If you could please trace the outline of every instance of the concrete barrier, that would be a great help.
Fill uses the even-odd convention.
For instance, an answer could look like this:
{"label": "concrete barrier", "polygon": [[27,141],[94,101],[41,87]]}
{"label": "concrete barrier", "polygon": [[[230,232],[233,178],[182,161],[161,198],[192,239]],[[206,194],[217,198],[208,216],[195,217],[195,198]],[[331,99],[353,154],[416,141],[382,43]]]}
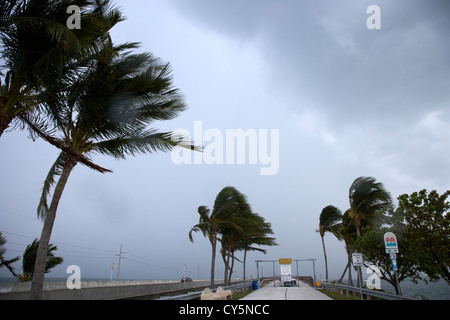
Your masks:
{"label": "concrete barrier", "polygon": [[[202,289],[210,285],[210,280],[196,280],[188,282],[184,282],[167,280],[144,280],[140,281],[103,281],[81,282],[81,289],[68,289],[65,282],[44,282],[43,300],[104,300],[127,299],[154,299],[167,295],[180,294],[190,290]],[[32,283],[0,283],[0,300],[28,300]],[[221,284],[219,279],[218,284]]]}

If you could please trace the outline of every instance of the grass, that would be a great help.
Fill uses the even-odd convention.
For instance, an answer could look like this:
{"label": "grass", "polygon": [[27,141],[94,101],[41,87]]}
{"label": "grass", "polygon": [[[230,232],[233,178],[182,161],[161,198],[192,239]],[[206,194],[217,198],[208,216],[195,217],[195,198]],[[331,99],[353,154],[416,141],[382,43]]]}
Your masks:
{"label": "grass", "polygon": [[348,296],[337,293],[329,290],[322,289],[318,291],[326,295],[334,300],[360,300],[360,298],[353,299],[353,295]]}
{"label": "grass", "polygon": [[254,291],[253,289],[249,289],[249,290],[242,291],[233,293],[232,296],[232,300],[238,300],[253,292]]}

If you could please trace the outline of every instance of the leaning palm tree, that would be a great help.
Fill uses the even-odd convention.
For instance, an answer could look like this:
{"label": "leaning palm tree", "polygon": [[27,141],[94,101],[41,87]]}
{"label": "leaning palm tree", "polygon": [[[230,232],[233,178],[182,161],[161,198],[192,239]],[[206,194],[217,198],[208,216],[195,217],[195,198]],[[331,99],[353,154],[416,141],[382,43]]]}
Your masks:
{"label": "leaning palm tree", "polygon": [[[70,85],[48,89],[44,94],[57,98],[46,102],[53,105],[48,109],[60,111],[50,115],[54,128],[35,125],[24,117],[30,127],[42,138],[61,150],[46,179],[38,209],[38,214],[44,221],[32,283],[31,298],[38,300],[41,296],[45,267],[45,254],[47,250],[58,206],[65,186],[74,167],[80,163],[100,173],[112,172],[94,163],[88,156],[94,154],[101,154],[111,156],[117,159],[123,159],[127,156],[160,151],[169,151],[178,144],[170,132],[158,132],[147,127],[154,121],[174,119],[186,107],[183,98],[177,89],[173,88],[170,64],[161,62],[148,53],[132,54],[130,50],[136,48],[135,43],[114,47],[116,55],[109,60],[102,57],[88,61],[81,61],[81,67],[75,70],[76,76]],[[55,185],[49,206],[47,201],[52,185]],[[55,176],[60,177],[55,184]]]}
{"label": "leaning palm tree", "polygon": [[[13,0],[0,2],[0,57],[4,63],[0,68],[0,124],[0,137],[10,125],[24,127],[21,115],[41,113],[43,107],[47,107],[39,93],[48,86],[55,85],[55,81],[67,76],[67,67],[73,62],[99,52],[102,43],[106,39],[108,31],[117,23],[122,20],[120,12],[110,6],[110,0]],[[68,18],[67,9],[70,5],[77,5],[80,9],[81,29],[70,30],[66,24]]]}
{"label": "leaning palm tree", "polygon": [[[216,253],[217,241],[224,241],[224,239],[218,237],[221,234],[226,234],[226,230],[234,230],[240,228],[234,219],[232,213],[242,207],[242,198],[239,197],[240,193],[233,187],[226,187],[219,192],[219,193],[216,197],[212,213],[210,215],[210,210],[205,206],[201,206],[197,209],[200,216],[199,223],[192,227],[189,233],[189,238],[192,243],[193,241],[193,232],[202,232],[204,236],[208,238],[211,244],[212,253],[211,266],[211,279],[210,286],[214,286]],[[223,279],[226,281],[227,277]]]}
{"label": "leaning palm tree", "polygon": [[359,177],[354,181],[349,189],[349,197],[350,207],[349,216],[355,226],[357,238],[359,238],[361,234],[361,228],[363,223],[369,224],[376,216],[376,214],[382,210],[392,206],[392,200],[389,192],[385,190],[383,184],[376,182],[375,178],[369,177]]}
{"label": "leaning palm tree", "polygon": [[252,213],[249,217],[251,221],[250,228],[246,228],[245,232],[239,240],[237,247],[237,250],[244,250],[243,265],[243,280],[246,281],[246,260],[248,251],[258,251],[266,254],[267,250],[259,247],[262,246],[277,246],[276,238],[268,236],[274,234],[270,223],[265,221],[263,217],[256,213]]}
{"label": "leaning palm tree", "polygon": [[339,241],[343,240],[345,244],[345,248],[347,255],[347,263],[345,268],[338,282],[342,282],[342,280],[348,269],[348,285],[353,285],[352,274],[351,276],[352,260],[352,254],[353,252],[351,244],[356,238],[356,233],[355,226],[352,220],[350,219],[349,214],[350,210],[348,210],[343,214],[341,222],[336,225],[333,229],[335,230],[335,234]]}
{"label": "leaning palm tree", "polygon": [[233,187],[229,186],[223,189],[216,198],[213,213],[219,217],[227,223],[222,224],[220,232],[222,236],[221,241],[222,246],[221,251],[225,267],[224,276],[225,283],[230,283],[231,276],[233,271],[234,263],[237,259],[235,253],[238,248],[240,239],[242,239],[251,226],[255,224],[255,221],[251,219],[252,212],[246,196]]}
{"label": "leaning palm tree", "polygon": [[324,256],[325,261],[326,277],[327,281],[329,280],[328,273],[327,257],[324,238],[326,232],[330,232],[336,235],[336,227],[339,222],[342,218],[342,214],[340,210],[334,206],[330,205],[323,208],[319,218],[319,229],[317,230],[320,234],[322,241]]}

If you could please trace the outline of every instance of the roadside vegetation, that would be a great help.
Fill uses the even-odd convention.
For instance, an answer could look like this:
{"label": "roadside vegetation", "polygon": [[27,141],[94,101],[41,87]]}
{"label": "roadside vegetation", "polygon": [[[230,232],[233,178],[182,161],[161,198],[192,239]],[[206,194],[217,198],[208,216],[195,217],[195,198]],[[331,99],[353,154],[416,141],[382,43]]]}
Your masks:
{"label": "roadside vegetation", "polygon": [[[417,282],[417,280],[436,281],[443,277],[450,285],[450,218],[449,214],[450,206],[449,198],[450,190],[441,195],[434,190],[430,192],[423,190],[409,194],[403,194],[398,197],[398,205],[395,209],[390,194],[374,177],[358,177],[349,188],[349,208],[343,214],[339,209],[331,205],[324,208],[320,214],[318,231],[322,239],[326,273],[328,279],[328,270],[326,250],[324,239],[326,233],[332,234],[339,240],[344,242],[348,262],[338,282],[342,282],[346,272],[348,276],[348,285],[353,285],[352,274],[352,253],[357,252],[362,253],[365,266],[377,265],[380,271],[380,278],[387,281],[394,287],[396,294],[400,294],[400,287],[396,282],[392,263],[389,256],[385,251],[383,235],[388,232],[393,232],[397,237],[399,251],[397,258],[399,262],[397,271],[398,283],[406,279]],[[363,275],[357,274],[357,287]]]}

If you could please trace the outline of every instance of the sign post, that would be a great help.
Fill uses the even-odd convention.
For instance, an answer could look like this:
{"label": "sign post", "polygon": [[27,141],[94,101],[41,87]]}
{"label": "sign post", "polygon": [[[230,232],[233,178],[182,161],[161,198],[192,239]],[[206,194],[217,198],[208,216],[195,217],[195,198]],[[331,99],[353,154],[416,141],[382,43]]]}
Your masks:
{"label": "sign post", "polygon": [[361,299],[363,299],[362,290],[362,283],[361,270],[361,266],[363,266],[363,260],[362,253],[353,253],[352,256],[353,263],[354,267],[358,267],[358,278],[360,279],[359,283],[360,289],[360,295]]}
{"label": "sign post", "polygon": [[291,269],[292,259],[288,258],[290,259],[279,259],[280,268],[281,274],[281,282],[282,286],[283,286],[293,279],[291,277]]}
{"label": "sign post", "polygon": [[391,232],[388,232],[384,234],[385,249],[387,254],[389,254],[394,272],[397,286],[398,290],[399,288],[399,293],[401,296],[401,290],[398,281],[398,277],[397,272],[398,268],[396,259],[397,257],[396,253],[399,253],[398,242],[395,234]]}

